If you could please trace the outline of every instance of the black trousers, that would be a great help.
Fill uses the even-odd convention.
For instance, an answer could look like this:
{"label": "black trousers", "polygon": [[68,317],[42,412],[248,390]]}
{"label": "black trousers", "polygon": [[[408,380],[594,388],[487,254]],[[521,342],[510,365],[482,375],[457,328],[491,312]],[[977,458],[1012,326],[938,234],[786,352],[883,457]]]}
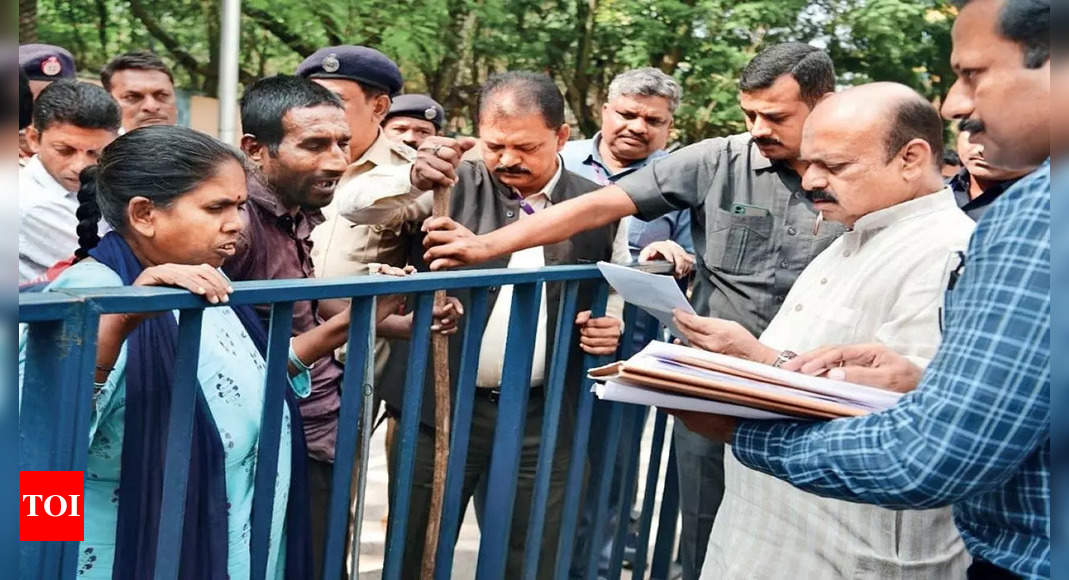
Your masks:
{"label": "black trousers", "polygon": [[[310,520],[310,531],[313,559],[314,579],[322,578],[324,563],[323,559],[326,542],[326,535],[330,498],[332,487],[333,464],[309,458],[307,460]],[[345,534],[346,540],[344,554],[348,552],[348,520]],[[345,580],[347,576],[343,562],[340,580]]]}

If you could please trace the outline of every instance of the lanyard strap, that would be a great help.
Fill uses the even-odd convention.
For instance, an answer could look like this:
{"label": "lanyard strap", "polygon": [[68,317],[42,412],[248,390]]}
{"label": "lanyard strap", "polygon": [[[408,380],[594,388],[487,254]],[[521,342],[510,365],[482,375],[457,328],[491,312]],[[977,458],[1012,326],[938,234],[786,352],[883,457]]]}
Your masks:
{"label": "lanyard strap", "polygon": [[513,189],[510,190],[514,199],[518,200],[521,209],[528,215],[532,215],[536,212],[535,208],[526,201],[523,196]]}

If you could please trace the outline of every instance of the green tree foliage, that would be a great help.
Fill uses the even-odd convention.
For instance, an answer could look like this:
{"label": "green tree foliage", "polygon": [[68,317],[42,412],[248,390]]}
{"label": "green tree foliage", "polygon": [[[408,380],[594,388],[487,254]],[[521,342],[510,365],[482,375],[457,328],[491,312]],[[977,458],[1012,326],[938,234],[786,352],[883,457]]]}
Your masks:
{"label": "green tree foliage", "polygon": [[[685,97],[676,118],[675,138],[684,143],[745,129],[737,104],[737,74],[750,58],[769,44],[791,40],[809,42],[826,48],[835,60],[842,85],[888,79],[908,84],[934,100],[944,94],[952,78],[948,65],[952,11],[940,0],[491,0],[318,0],[309,3],[289,0],[245,0],[242,5],[241,78],[243,85],[265,75],[292,71],[302,58],[322,45],[348,43],[375,46],[396,60],[404,71],[407,92],[428,92],[448,108],[453,129],[472,133],[478,87],[493,73],[515,68],[550,73],[564,92],[577,129],[586,136],[596,131],[609,82],[615,74],[634,67],[656,66],[680,79]],[[216,0],[36,0],[38,40],[67,46],[76,56],[80,70],[96,71],[119,51],[148,48],[158,52],[174,67],[179,86],[213,95],[217,88],[219,4]]]}

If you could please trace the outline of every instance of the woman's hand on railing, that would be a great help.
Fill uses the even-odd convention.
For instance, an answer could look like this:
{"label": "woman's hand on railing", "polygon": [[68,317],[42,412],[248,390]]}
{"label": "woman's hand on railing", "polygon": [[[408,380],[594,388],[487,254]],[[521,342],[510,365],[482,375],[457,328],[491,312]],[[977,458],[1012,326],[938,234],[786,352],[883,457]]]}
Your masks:
{"label": "woman's hand on railing", "polygon": [[693,271],[696,258],[675,242],[670,239],[651,243],[640,251],[638,262],[646,262],[662,259],[674,265],[674,277],[683,279]]}
{"label": "woman's hand on railing", "polygon": [[[229,301],[229,294],[234,291],[229,281],[215,268],[209,265],[163,264],[146,268],[133,282],[133,286],[167,286],[183,288],[203,297],[212,304],[225,303]],[[144,320],[160,313],[126,313],[101,315],[98,327],[98,344],[94,378],[95,383],[104,383],[112,371],[123,341]]]}
{"label": "woman's hand on railing", "polygon": [[611,355],[615,353],[620,343],[621,327],[621,321],[616,318],[607,316],[593,319],[590,311],[584,311],[577,314],[575,321],[580,330],[580,348],[585,352],[592,355]]}
{"label": "woman's hand on railing", "polygon": [[171,286],[183,288],[203,297],[212,304],[225,303],[229,301],[229,294],[234,291],[229,281],[217,269],[209,265],[162,264],[144,269],[140,275],[135,279],[132,285],[137,286]]}

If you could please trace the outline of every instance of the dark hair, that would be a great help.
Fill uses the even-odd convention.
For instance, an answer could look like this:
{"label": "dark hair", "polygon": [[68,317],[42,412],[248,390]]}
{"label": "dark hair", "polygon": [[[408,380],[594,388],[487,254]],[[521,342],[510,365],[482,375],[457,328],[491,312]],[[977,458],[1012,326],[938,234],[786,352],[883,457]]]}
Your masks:
{"label": "dark hair", "polygon": [[283,118],[288,111],[295,108],[307,108],[319,106],[330,106],[344,109],[343,104],[336,95],[324,87],[308,79],[289,75],[278,75],[259,80],[246,90],[240,102],[241,122],[244,133],[252,135],[273,154],[277,153],[279,145],[284,138]]}
{"label": "dark hair", "polygon": [[[1020,45],[1024,54],[1024,67],[1032,69],[1039,68],[1050,59],[1050,23],[1051,13],[1050,0],[1006,0],[1000,12],[998,25],[999,31],[1004,37]],[[952,0],[953,5],[963,9],[972,0]]]}
{"label": "dark hair", "polygon": [[85,129],[105,129],[118,132],[121,121],[120,107],[107,91],[97,85],[71,80],[59,80],[50,84],[42,90],[34,102],[33,111],[33,124],[37,131],[42,132],[54,124],[66,123]]}
{"label": "dark hair", "polygon": [[941,167],[943,156],[943,120],[934,106],[917,93],[913,96],[904,98],[895,108],[884,141],[887,161],[891,160],[909,141],[920,138],[930,145],[933,166]]}
{"label": "dark hair", "polygon": [[77,210],[79,247],[75,253],[76,259],[83,259],[98,242],[98,223],[102,217],[114,230],[122,233],[126,228],[126,210],[130,200],[136,196],[146,197],[159,207],[166,207],[216,173],[223,163],[231,161],[244,165],[244,156],[234,148],[210,136],[191,129],[177,126],[147,126],[126,133],[104,148],[97,165],[87,167],[80,173],[79,206]]}
{"label": "dark hair", "polygon": [[33,103],[34,101],[32,92],[29,86],[29,82],[25,72],[20,69],[19,72],[18,100],[19,118],[19,130],[23,129],[31,124],[33,116]]}
{"label": "dark hair", "polygon": [[[547,127],[555,130],[565,123],[564,108],[564,98],[557,86],[546,74],[519,71],[497,74],[490,77],[480,91],[478,112],[480,120],[487,116],[495,114],[515,114],[519,112],[536,111],[541,114]],[[494,98],[502,94],[513,96],[515,104],[520,110],[504,108],[501,103],[496,103]]]}
{"label": "dark hair", "polygon": [[942,160],[942,165],[950,165],[960,167],[963,165],[959,155],[954,149],[945,148],[943,153]]}
{"label": "dark hair", "polygon": [[770,87],[777,79],[786,74],[790,74],[800,86],[801,97],[811,108],[826,94],[835,91],[835,74],[834,65],[827,53],[820,49],[804,43],[791,42],[774,45],[758,54],[747,64],[740,75],[739,88],[741,92],[751,92]]}
{"label": "dark hair", "polygon": [[117,72],[128,70],[158,71],[164,73],[173,85],[174,81],[170,68],[155,54],[148,51],[138,51],[125,53],[111,60],[100,72],[100,79],[104,88],[110,92],[111,88],[111,78]]}

